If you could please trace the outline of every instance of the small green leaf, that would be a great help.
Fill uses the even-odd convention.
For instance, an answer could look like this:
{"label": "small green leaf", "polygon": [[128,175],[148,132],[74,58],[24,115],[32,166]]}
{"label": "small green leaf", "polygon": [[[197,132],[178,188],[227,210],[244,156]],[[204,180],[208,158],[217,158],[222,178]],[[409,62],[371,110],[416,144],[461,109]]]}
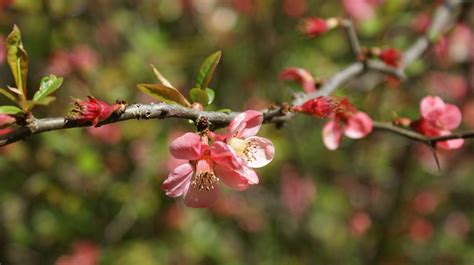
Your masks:
{"label": "small green leaf", "polygon": [[178,104],[186,107],[190,107],[191,105],[186,99],[176,88],[170,87],[160,84],[137,84],[137,88],[144,93],[166,103]]}
{"label": "small green leaf", "polygon": [[205,90],[203,90],[199,88],[192,88],[189,93],[191,101],[194,102],[198,102],[202,104],[203,106],[207,106],[209,101],[209,99],[208,95]]}
{"label": "small green leaf", "polygon": [[0,114],[16,114],[22,112],[22,109],[19,108],[15,106],[8,105],[6,106],[0,106]]}
{"label": "small green leaf", "polygon": [[33,101],[40,101],[44,98],[51,94],[58,89],[61,85],[64,79],[59,77],[59,78],[54,75],[48,75],[50,76],[43,77],[40,83],[40,87],[38,91],[34,94]]}
{"label": "small green leaf", "polygon": [[211,88],[206,88],[206,90],[205,90],[207,94],[208,98],[208,105],[212,103],[213,102],[215,98],[215,94],[214,90],[210,89]]}
{"label": "small green leaf", "polygon": [[196,81],[196,87],[199,88],[203,89],[207,88],[208,85],[212,77],[216,67],[220,60],[221,56],[221,51],[217,51],[206,58],[206,59],[201,66]]}
{"label": "small green leaf", "polygon": [[0,94],[4,95],[6,97],[11,100],[11,101],[16,102],[16,98],[5,89],[4,88],[0,88]]}
{"label": "small green leaf", "polygon": [[28,68],[28,56],[23,46],[21,37],[21,33],[18,27],[15,24],[12,31],[8,36],[6,42],[7,56],[7,60],[15,80],[17,88],[22,91],[22,95],[26,96],[26,84]]}
{"label": "small green leaf", "polygon": [[165,86],[174,88],[174,87],[161,73],[157,70],[153,64],[151,64],[151,66],[155,75],[155,76],[161,83],[161,84]]}

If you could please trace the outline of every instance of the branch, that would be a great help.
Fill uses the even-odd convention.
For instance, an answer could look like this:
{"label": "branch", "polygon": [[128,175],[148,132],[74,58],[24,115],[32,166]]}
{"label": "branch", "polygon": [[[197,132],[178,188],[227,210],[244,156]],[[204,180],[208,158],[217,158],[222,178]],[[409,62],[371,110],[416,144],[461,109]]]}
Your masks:
{"label": "branch", "polygon": [[[156,104],[136,104],[128,105],[123,113],[117,115],[113,115],[109,118],[99,123],[98,126],[134,119],[159,119],[172,118],[187,119],[195,121],[203,117],[209,121],[215,128],[223,127],[229,124],[230,122],[238,113],[229,113],[202,111],[184,107],[179,105],[175,105],[162,103]],[[4,146],[17,141],[24,139],[29,136],[49,131],[91,126],[91,123],[82,123],[62,117],[54,117],[56,118],[33,119],[28,125],[20,127],[12,132],[0,136],[0,146]],[[277,107],[270,110],[263,110],[264,120],[265,123],[273,123],[277,124],[285,121],[292,116],[284,107]]]}
{"label": "branch", "polygon": [[[405,79],[404,68],[419,58],[428,48],[433,37],[443,33],[451,20],[454,9],[461,4],[462,0],[447,0],[444,5],[440,6],[436,11],[427,35],[421,37],[404,53],[403,62],[404,67],[394,68],[375,60],[369,60],[365,63],[357,62],[351,64],[331,77],[318,91],[308,94],[298,96],[293,102],[294,105],[299,105],[312,98],[330,95],[339,87],[349,80],[369,70],[373,70]],[[126,110],[119,115],[113,115],[108,119],[98,124],[98,126],[133,119],[157,119],[174,118],[189,119],[195,121],[203,117],[217,128],[226,126],[238,113],[228,113],[201,111],[176,105],[160,103],[158,104],[134,104],[127,106]],[[28,125],[20,127],[9,133],[0,136],[0,147],[24,139],[29,136],[49,131],[91,126],[87,123],[82,123],[62,117],[34,119]],[[417,141],[429,142],[460,138],[471,138],[474,132],[444,136],[436,138],[427,138],[421,134],[385,123],[374,122],[374,128],[392,132]],[[263,110],[265,123],[281,124],[293,118],[295,114],[290,112],[284,107],[276,107],[269,110]],[[348,31],[354,51],[360,49],[356,34],[351,23],[344,26]]]}

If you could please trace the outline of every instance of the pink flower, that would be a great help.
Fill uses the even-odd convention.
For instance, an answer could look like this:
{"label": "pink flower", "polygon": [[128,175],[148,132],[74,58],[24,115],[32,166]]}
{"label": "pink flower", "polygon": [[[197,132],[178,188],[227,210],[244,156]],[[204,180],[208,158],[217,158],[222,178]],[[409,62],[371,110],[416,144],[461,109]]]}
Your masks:
{"label": "pink flower", "polygon": [[331,116],[330,121],[323,126],[322,132],[323,142],[329,150],[336,150],[341,142],[343,134],[352,139],[359,139],[365,137],[371,132],[373,127],[371,118],[366,113],[359,111],[346,99],[342,99],[338,104],[335,112]]}
{"label": "pink flower", "polygon": [[429,26],[431,22],[431,18],[430,17],[427,13],[423,12],[422,12],[417,15],[416,16],[412,22],[412,27],[416,33],[425,33],[428,29]]}
{"label": "pink flower", "polygon": [[467,61],[470,57],[474,55],[473,51],[474,47],[473,43],[474,37],[470,27],[464,23],[458,23],[454,29],[449,38],[449,43],[448,50],[450,58],[455,62],[459,63]]}
{"label": "pink flower", "polygon": [[106,103],[91,96],[88,96],[88,99],[84,101],[76,100],[75,103],[75,108],[72,110],[73,114],[72,119],[81,122],[91,122],[94,127],[100,122],[106,119],[114,113],[124,108],[124,105],[120,103],[117,103],[110,105]]}
{"label": "pink flower", "polygon": [[331,28],[328,24],[326,20],[316,17],[309,17],[304,20],[301,26],[301,32],[306,35],[310,37],[316,37],[326,32]]}
{"label": "pink flower", "polygon": [[312,179],[308,178],[302,178],[294,168],[286,166],[283,170],[280,185],[280,200],[281,204],[289,214],[290,214],[296,219],[300,219],[310,208],[316,196],[316,186]]}
{"label": "pink flower", "polygon": [[[420,103],[421,118],[411,124],[411,127],[418,132],[427,136],[433,137],[451,134],[451,130],[455,129],[461,124],[462,116],[460,109],[454,105],[444,103],[442,99],[438,97],[425,96]],[[463,139],[454,139],[436,143],[438,146],[444,149],[455,149],[459,148],[463,145],[464,141]]]}
{"label": "pink flower", "polygon": [[87,131],[92,137],[101,142],[109,144],[115,144],[119,142],[122,136],[121,128],[118,124],[114,123],[113,124],[109,124],[104,126],[98,127],[89,127],[88,126]]}
{"label": "pink flower", "polygon": [[378,56],[385,64],[395,67],[397,67],[400,65],[400,61],[402,56],[401,52],[393,48],[390,48],[382,50]]}
{"label": "pink flower", "polygon": [[[265,166],[273,160],[274,154],[274,147],[271,141],[262,137],[255,136],[259,130],[263,122],[263,116],[261,112],[252,110],[248,110],[236,116],[229,125],[227,131],[226,140],[227,146],[222,142],[217,142],[216,148],[221,148],[229,153],[227,154],[235,161],[242,165],[245,170],[253,170],[249,168],[259,168]],[[254,182],[258,183],[258,179],[255,174]],[[227,159],[227,156],[222,158]]]}
{"label": "pink flower", "polygon": [[286,15],[290,17],[299,17],[303,15],[307,10],[307,1],[305,0],[284,0],[283,5],[283,10]]}
{"label": "pink flower", "polygon": [[69,59],[72,65],[78,70],[86,72],[94,69],[98,63],[98,56],[96,52],[89,47],[85,45],[79,45],[74,48],[74,49],[69,55]]}
{"label": "pink flower", "polygon": [[287,68],[280,73],[279,78],[282,80],[289,80],[298,82],[302,87],[305,93],[308,93],[312,92],[316,90],[315,81],[312,75],[306,70],[302,68],[289,67],[291,68]]}

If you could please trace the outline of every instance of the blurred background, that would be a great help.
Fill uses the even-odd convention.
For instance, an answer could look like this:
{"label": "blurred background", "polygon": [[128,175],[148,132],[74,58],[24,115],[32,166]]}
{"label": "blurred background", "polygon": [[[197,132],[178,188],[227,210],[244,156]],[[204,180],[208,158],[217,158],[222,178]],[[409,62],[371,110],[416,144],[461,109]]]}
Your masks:
{"label": "blurred background", "polygon": [[[72,129],[41,134],[0,149],[0,264],[128,264],[391,264],[474,264],[474,143],[470,140],[459,150],[439,153],[442,170],[438,171],[430,149],[395,135],[379,132],[357,141],[345,139],[338,151],[329,151],[322,145],[321,132],[323,121],[301,115],[280,129],[266,125],[260,134],[273,140],[277,151],[275,160],[268,166],[257,171],[262,182],[244,192],[225,190],[216,205],[209,209],[185,208],[181,199],[167,198],[159,186],[176,163],[169,156],[168,145],[172,139],[195,128],[182,120],[128,121],[96,128]],[[61,116],[71,109],[71,98],[84,98],[89,94],[111,103],[117,99],[133,102],[153,102],[152,98],[138,92],[135,84],[155,82],[149,63],[153,64],[176,86],[185,91],[191,88],[201,62],[214,51],[223,50],[223,57],[210,87],[216,90],[216,101],[210,109],[228,108],[235,110],[266,108],[271,103],[291,102],[291,90],[298,90],[299,86],[278,80],[278,74],[288,66],[303,67],[324,80],[354,60],[344,32],[337,29],[315,39],[306,38],[296,29],[303,18],[311,15],[320,17],[349,16],[354,20],[363,46],[405,49],[426,29],[433,11],[442,1],[416,0],[221,0],[0,0],[0,87],[14,84],[4,57],[3,41],[16,23],[22,29],[24,45],[30,55],[29,89],[36,89],[42,76],[52,73],[65,77],[64,85],[56,94],[57,100],[46,108],[39,107],[33,112],[36,117]],[[409,79],[402,83],[388,77],[380,82],[380,76],[368,74],[340,88],[336,95],[346,95],[359,108],[376,120],[390,121],[397,115],[414,119],[419,117],[418,103],[427,94],[440,96],[446,101],[460,106],[464,113],[462,129],[474,129],[473,11],[471,3],[466,3],[453,29],[421,59],[407,69]]]}

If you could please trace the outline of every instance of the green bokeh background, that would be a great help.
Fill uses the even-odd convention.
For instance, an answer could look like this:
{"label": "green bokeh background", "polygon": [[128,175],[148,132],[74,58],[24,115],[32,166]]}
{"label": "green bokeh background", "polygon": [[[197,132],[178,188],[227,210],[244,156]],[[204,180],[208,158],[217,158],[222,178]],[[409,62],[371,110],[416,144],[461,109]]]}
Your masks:
{"label": "green bokeh background", "polygon": [[[72,253],[74,243],[85,241],[95,245],[100,252],[100,264],[462,264],[474,264],[474,169],[472,143],[468,141],[461,150],[440,153],[442,171],[437,170],[430,152],[425,147],[395,135],[379,132],[357,141],[344,139],[338,151],[328,151],[322,144],[320,130],[325,121],[299,116],[280,129],[267,125],[259,133],[275,142],[276,156],[270,166],[257,170],[261,183],[244,192],[224,191],[217,205],[210,209],[186,209],[181,200],[166,197],[160,186],[169,171],[168,143],[181,132],[194,130],[193,126],[182,120],[126,121],[111,129],[119,132],[119,141],[108,142],[84,129],[74,129],[44,133],[0,149],[0,264],[54,264],[58,257]],[[155,82],[149,64],[153,64],[176,86],[186,92],[191,86],[203,59],[216,50],[222,50],[223,56],[210,87],[216,90],[216,101],[209,109],[261,109],[273,103],[291,102],[291,90],[298,87],[278,79],[279,72],[288,66],[305,67],[317,77],[326,78],[354,60],[344,32],[336,29],[318,39],[308,39],[296,31],[300,19],[286,15],[282,1],[270,0],[250,1],[256,4],[251,11],[243,12],[236,9],[236,1],[118,0],[15,0],[12,6],[0,12],[0,34],[6,36],[15,23],[22,29],[24,45],[30,56],[29,88],[32,92],[51,67],[54,55],[61,51],[68,53],[79,47],[88,47],[96,61],[84,69],[74,69],[67,74],[62,88],[56,94],[57,100],[46,108],[40,107],[34,110],[35,117],[62,116],[70,109],[71,98],[84,98],[91,95],[109,102],[121,99],[131,102],[152,102],[151,98],[138,92],[135,84]],[[415,119],[418,115],[418,102],[429,91],[423,78],[427,71],[437,70],[462,75],[472,62],[445,67],[437,65],[431,53],[409,69],[409,79],[397,87],[384,82],[374,87],[371,83],[373,76],[366,76],[341,87],[336,94],[349,97],[354,104],[377,120],[391,120],[396,114]],[[432,1],[386,0],[377,10],[376,17],[356,24],[363,46],[406,48],[418,37],[411,25],[413,19],[420,11],[431,12],[435,7]],[[306,14],[327,17],[344,15],[340,1],[308,1]],[[7,66],[5,62],[0,67],[0,87],[14,84]],[[464,99],[447,101],[463,106],[473,95],[469,89]],[[367,229],[356,230],[360,222],[365,223]],[[283,201],[293,201],[295,206],[289,208]],[[290,184],[291,192],[281,193]],[[195,8],[184,7],[193,3]]]}

